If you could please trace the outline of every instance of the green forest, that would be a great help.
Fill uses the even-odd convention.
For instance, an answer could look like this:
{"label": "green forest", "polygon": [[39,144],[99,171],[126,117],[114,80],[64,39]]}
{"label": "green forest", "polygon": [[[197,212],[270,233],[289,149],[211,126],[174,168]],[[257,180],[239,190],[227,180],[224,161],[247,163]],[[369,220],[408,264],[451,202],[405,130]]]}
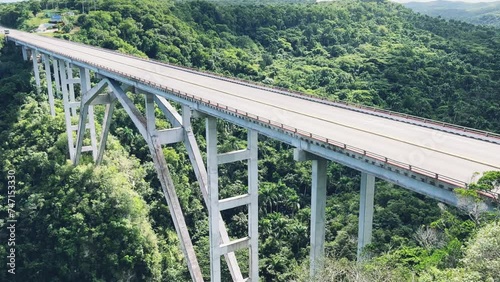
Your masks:
{"label": "green forest", "polygon": [[[500,133],[500,33],[498,29],[420,15],[401,5],[381,0],[351,0],[314,4],[301,4],[257,1],[246,5],[197,1],[143,0],[99,0],[95,1],[61,0],[56,3],[60,12],[73,11],[75,15],[65,17],[63,25],[53,36],[120,51],[126,53],[299,91],[324,98],[358,103]],[[19,48],[1,40],[0,67],[0,233],[0,257],[7,258],[7,171],[16,171],[16,281],[190,281],[189,275],[147,145],[123,109],[116,109],[103,164],[96,168],[89,157],[76,167],[69,163],[62,102],[58,100],[56,117],[50,115],[47,93],[36,94],[31,62],[24,62]],[[328,169],[328,188],[325,268],[311,281],[500,281],[500,226],[498,213],[470,214],[382,181],[376,183],[373,239],[364,262],[356,263],[360,173],[354,170],[331,162]],[[308,281],[311,162],[294,162],[291,146],[259,136],[259,252],[261,281]],[[206,282],[209,278],[208,215],[185,149],[181,144],[163,148]],[[0,25],[31,31],[54,5],[53,0],[32,1],[0,5]],[[224,197],[246,189],[246,169],[242,163],[221,165],[220,182]],[[244,146],[245,130],[220,121],[218,125],[220,149],[227,151]],[[223,212],[231,237],[241,237],[247,232],[246,215],[237,209]],[[204,122],[200,118],[192,123],[201,149],[205,151]],[[481,189],[500,184],[500,175],[493,174],[478,183]],[[1,271],[0,282],[13,280],[7,271]],[[142,97],[131,96],[139,109],[144,108]],[[241,266],[248,260],[246,253],[237,253]],[[229,271],[223,266],[223,281],[230,281]],[[97,121],[103,120],[104,111],[97,109]]]}

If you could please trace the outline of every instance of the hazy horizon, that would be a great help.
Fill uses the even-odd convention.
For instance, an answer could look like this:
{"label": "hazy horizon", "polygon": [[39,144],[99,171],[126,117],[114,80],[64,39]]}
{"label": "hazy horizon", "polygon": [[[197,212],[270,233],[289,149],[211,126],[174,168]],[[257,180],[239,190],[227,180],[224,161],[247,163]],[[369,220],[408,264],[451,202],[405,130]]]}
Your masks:
{"label": "hazy horizon", "polygon": [[458,2],[477,3],[492,2],[500,2],[500,0],[389,0],[391,1],[399,3],[419,2],[432,2],[441,1]]}

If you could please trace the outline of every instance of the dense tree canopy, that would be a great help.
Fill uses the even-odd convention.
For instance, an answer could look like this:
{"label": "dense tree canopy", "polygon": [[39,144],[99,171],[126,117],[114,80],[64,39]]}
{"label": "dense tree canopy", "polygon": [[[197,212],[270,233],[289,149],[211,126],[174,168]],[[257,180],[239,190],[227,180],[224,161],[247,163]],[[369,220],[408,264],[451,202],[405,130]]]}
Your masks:
{"label": "dense tree canopy", "polygon": [[[186,2],[125,0],[87,1],[56,1],[60,9],[72,9],[78,14],[66,20],[75,27],[53,35],[119,51],[301,91],[323,97],[361,103],[493,131],[500,132],[500,47],[499,30],[418,15],[399,5],[383,1],[345,1],[308,5],[237,5],[190,1]],[[115,111],[105,165],[96,169],[87,157],[80,166],[73,167],[67,163],[66,139],[61,104],[54,119],[48,114],[46,92],[39,96],[33,94],[33,79],[28,81],[31,64],[23,62],[13,46],[6,46],[0,58],[0,107],[0,157],[2,174],[14,167],[19,181],[19,260],[23,278],[39,281],[85,281],[146,280],[185,281],[189,279],[170,217],[146,144],[122,108]],[[455,210],[387,183],[377,182],[373,242],[367,251],[374,259],[362,266],[354,264],[356,248],[359,178],[357,171],[332,163],[328,168],[327,253],[335,259],[331,263],[347,275],[361,275],[369,281],[395,280],[416,275],[421,278],[470,276],[495,277],[494,269],[479,264],[473,268],[464,268],[464,263],[484,255],[472,241],[463,249],[464,242],[490,236],[499,226],[491,225],[473,237],[480,226]],[[294,163],[290,146],[260,136],[259,143],[259,181],[260,272],[263,281],[289,281],[302,278],[308,259],[310,200],[310,163]],[[205,278],[209,277],[207,214],[184,147],[175,145],[164,149]],[[246,189],[246,172],[243,163],[221,165],[220,178],[222,197],[234,196]],[[0,5],[0,24],[28,28],[25,21],[34,19],[38,7],[30,1],[14,5]],[[219,121],[220,150],[240,149],[246,136],[245,130]],[[247,229],[244,211],[236,209],[222,213],[234,238],[245,236]],[[203,151],[205,146],[203,120],[194,120],[194,130]],[[481,191],[498,182],[496,174],[478,181]],[[130,95],[138,109],[143,110],[143,97]],[[41,1],[41,8],[54,7],[53,1]],[[158,124],[169,126],[158,110]],[[0,197],[5,197],[5,184],[0,182]],[[96,109],[98,120],[103,118],[103,109]],[[246,255],[238,254],[240,262],[246,262]],[[6,230],[1,222],[0,239]],[[0,255],[4,257],[6,251],[2,245]]]}

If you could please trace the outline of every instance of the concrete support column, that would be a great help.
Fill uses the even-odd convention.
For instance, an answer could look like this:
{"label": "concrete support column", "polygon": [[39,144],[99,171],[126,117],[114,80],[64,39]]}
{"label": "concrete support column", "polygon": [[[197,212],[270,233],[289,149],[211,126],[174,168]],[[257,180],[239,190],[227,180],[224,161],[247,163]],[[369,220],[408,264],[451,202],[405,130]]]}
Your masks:
{"label": "concrete support column", "polygon": [[250,154],[248,161],[248,192],[250,199],[250,203],[248,206],[248,232],[250,239],[249,268],[249,273],[250,281],[258,282],[259,273],[258,252],[258,132],[249,129],[247,138],[248,142],[247,146]]}
{"label": "concrete support column", "polygon": [[[82,111],[84,107],[88,107],[88,124],[90,133],[90,137],[92,154],[94,162],[97,162],[98,157],[98,153],[97,136],[95,127],[94,106],[90,105],[86,106],[80,105],[80,111]],[[91,83],[90,73],[88,69],[80,67],[80,78],[81,94],[80,99],[84,100],[83,99],[84,95],[92,88]],[[80,115],[81,117],[81,112]]]}
{"label": "concrete support column", "polygon": [[209,214],[209,221],[210,253],[210,268],[211,282],[221,282],[221,276],[220,250],[219,246],[221,241],[219,230],[219,206],[218,171],[217,135],[217,120],[213,117],[208,117],[206,120],[206,131],[207,153],[208,190],[209,206],[208,204]]}
{"label": "concrete support column", "polygon": [[38,51],[34,50],[30,53],[32,53],[32,59],[34,71],[35,81],[36,81],[37,93],[40,94],[41,92],[41,86],[40,73],[38,64],[38,60],[37,55],[38,57]]}
{"label": "concrete support column", "polygon": [[[182,118],[177,112],[164,98],[156,97],[156,101],[160,108],[165,114],[173,126],[184,126],[185,138],[184,142],[192,165],[199,184],[200,189],[207,208],[210,204],[208,194],[208,181],[207,170],[200,150],[193,132],[191,123],[192,111],[190,107],[186,105],[182,105]],[[234,252],[227,252],[224,256],[231,274],[233,281],[244,281],[239,265]],[[227,244],[231,242],[223,220],[219,211],[219,231],[222,244]]]}
{"label": "concrete support column", "polygon": [[66,130],[67,134],[68,142],[69,155],[72,162],[75,162],[76,158],[76,151],[73,133],[72,116],[68,89],[67,74],[66,66],[64,61],[60,61],[59,64],[60,68],[61,84],[63,100],[64,110],[65,114]]}
{"label": "concrete support column", "polygon": [[327,160],[321,157],[300,149],[294,149],[294,160],[299,161],[307,161],[312,160],[312,171],[311,216],[310,243],[310,277],[314,279],[317,273],[323,266],[324,258],[325,225],[325,216],[327,193],[326,194],[327,180]]}
{"label": "concrete support column", "polygon": [[156,128],[155,123],[155,113],[154,100],[154,96],[151,94],[147,93],[146,95],[145,93],[145,100],[146,118],[147,124],[146,123],[147,130],[151,133],[149,134],[155,135]]}
{"label": "concrete support column", "polygon": [[312,185],[311,208],[311,212],[310,257],[310,276],[313,277],[316,275],[317,271],[321,269],[323,265],[324,255],[325,227],[325,218],[326,200],[327,196],[326,192],[327,180],[327,160],[319,157],[312,161]]}
{"label": "concrete support column", "polygon": [[53,65],[54,69],[54,77],[56,85],[56,94],[60,95],[58,96],[62,95],[61,81],[60,79],[59,60],[52,58]]}
{"label": "concrete support column", "polygon": [[28,61],[27,47],[23,45],[21,48],[22,52],[23,59],[24,61]]}
{"label": "concrete support column", "polygon": [[[67,62],[66,61],[67,81],[66,79],[68,90],[69,88],[69,100],[71,103],[76,102],[75,95],[74,82],[73,71],[73,67],[71,63]],[[76,116],[77,115],[76,108],[74,107],[69,108],[71,109],[72,116]]]}
{"label": "concrete support column", "polygon": [[100,142],[98,149],[98,154],[96,162],[97,165],[100,165],[102,162],[105,148],[107,141],[108,135],[110,128],[113,114],[117,100],[113,98],[113,99],[110,104],[106,104],[105,112],[102,129],[101,133]]}
{"label": "concrete support column", "polygon": [[[208,189],[209,228],[210,234],[210,250],[211,282],[221,282],[221,263],[220,259],[222,255],[226,255],[229,267],[235,268],[231,271],[234,281],[254,281],[258,282],[259,273],[258,254],[258,132],[253,130],[248,129],[247,140],[247,149],[218,154],[217,149],[217,120],[213,117],[207,117],[206,123]],[[218,173],[218,165],[247,160],[248,172],[248,189],[246,194],[231,197],[219,200]],[[248,206],[248,236],[230,241],[227,233],[220,230],[225,226],[219,211],[236,208],[243,206]],[[234,252],[245,248],[249,248],[249,276],[246,280],[242,278],[239,269],[233,260]],[[183,124],[189,124],[185,120]]]}
{"label": "concrete support column", "polygon": [[363,250],[365,246],[371,243],[372,231],[374,204],[375,178],[375,176],[364,172],[361,172],[360,203],[359,221],[358,238],[358,242],[357,257],[358,261],[363,261]]}
{"label": "concrete support column", "polygon": [[51,70],[50,61],[49,57],[45,54],[42,55],[43,58],[45,69],[47,86],[50,109],[51,114],[54,118],[55,114],[55,105],[53,91]]}

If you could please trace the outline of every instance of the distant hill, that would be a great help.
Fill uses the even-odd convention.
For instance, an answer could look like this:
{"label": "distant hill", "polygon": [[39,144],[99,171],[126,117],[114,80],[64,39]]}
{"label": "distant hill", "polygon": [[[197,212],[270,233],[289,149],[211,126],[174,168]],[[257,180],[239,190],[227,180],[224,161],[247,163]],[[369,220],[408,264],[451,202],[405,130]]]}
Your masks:
{"label": "distant hill", "polygon": [[[215,3],[220,4],[236,4],[241,5],[246,4],[244,5],[266,4],[299,4],[314,3],[317,1],[315,0],[203,0],[203,1]],[[178,2],[195,1],[200,1],[198,0],[174,0]],[[331,0],[321,0],[324,1],[333,1]]]}
{"label": "distant hill", "polygon": [[494,26],[500,29],[500,1],[494,2],[470,3],[462,2],[440,1],[434,1],[430,2],[414,2],[404,3],[403,5],[417,12],[431,16],[440,16],[446,19],[455,19],[479,25],[485,25]]}

